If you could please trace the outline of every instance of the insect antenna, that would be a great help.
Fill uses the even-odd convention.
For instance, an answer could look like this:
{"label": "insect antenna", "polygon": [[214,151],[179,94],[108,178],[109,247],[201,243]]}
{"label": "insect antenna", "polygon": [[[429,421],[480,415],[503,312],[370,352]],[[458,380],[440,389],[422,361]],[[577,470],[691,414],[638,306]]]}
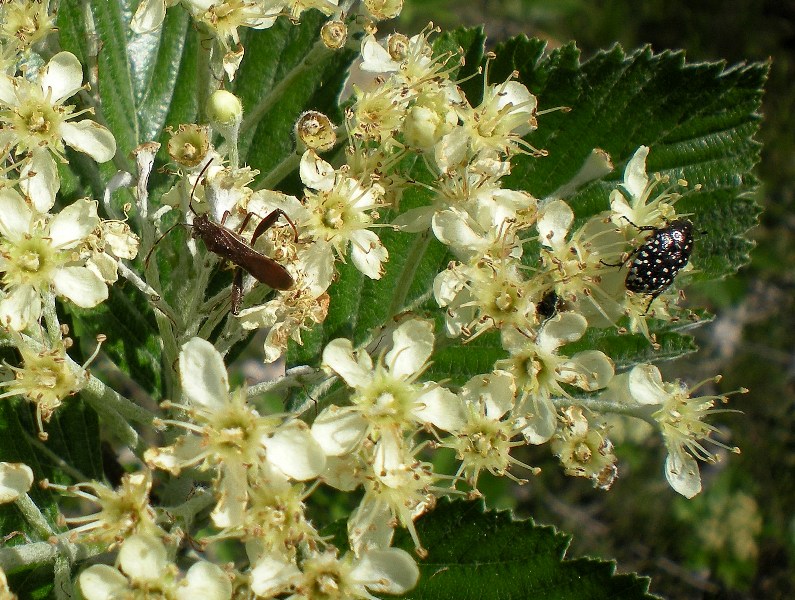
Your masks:
{"label": "insect antenna", "polygon": [[[149,263],[152,253],[156,247],[172,230],[178,226],[190,226],[189,224],[177,222],[170,227],[161,235],[157,239],[148,252],[144,261],[145,268],[148,268]],[[195,182],[192,187],[189,199],[188,207],[194,215],[198,214],[192,206],[192,202],[191,202],[200,181],[201,181],[202,177],[213,161],[212,157],[204,166],[201,170]]]}

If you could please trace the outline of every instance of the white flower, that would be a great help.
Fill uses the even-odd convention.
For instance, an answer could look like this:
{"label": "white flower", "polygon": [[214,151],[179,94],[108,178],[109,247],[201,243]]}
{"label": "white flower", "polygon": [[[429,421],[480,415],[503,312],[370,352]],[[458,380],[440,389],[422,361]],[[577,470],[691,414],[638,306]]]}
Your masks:
{"label": "white flower", "polygon": [[616,457],[613,451],[613,444],[602,435],[602,427],[594,427],[590,425],[581,407],[571,406],[562,411],[562,424],[552,440],[550,446],[553,453],[559,457],[567,475],[590,478],[594,486],[603,489],[609,489],[617,476]]}
{"label": "white flower", "polygon": [[139,4],[134,15],[130,26],[133,32],[140,34],[148,33],[153,31],[160,27],[165,17],[167,7],[173,6],[181,1],[179,0],[142,0]]}
{"label": "white flower", "polygon": [[313,426],[315,437],[327,453],[333,456],[350,452],[370,432],[380,432],[396,428],[400,431],[411,430],[427,424],[446,430],[456,430],[463,422],[463,414],[460,402],[455,394],[433,383],[419,384],[415,382],[426,368],[434,343],[433,327],[430,322],[414,319],[402,323],[393,333],[391,349],[375,364],[366,352],[354,352],[351,341],[346,339],[335,339],[326,346],[323,353],[323,364],[337,373],[355,390],[351,406],[343,408],[330,407],[321,412]]}
{"label": "white flower", "polygon": [[87,600],[112,600],[118,598],[130,598],[159,596],[185,600],[199,597],[209,600],[229,600],[232,596],[232,583],[224,571],[215,564],[205,561],[196,562],[189,569],[183,578],[179,578],[179,571],[175,564],[169,560],[166,548],[158,537],[137,534],[129,537],[122,544],[118,557],[118,569],[105,565],[93,565],[82,572],[78,579],[81,592]]}
{"label": "white flower", "polygon": [[620,269],[604,264],[616,261],[616,255],[624,251],[626,243],[624,236],[602,215],[597,215],[588,220],[583,226],[571,233],[570,229],[574,221],[574,213],[564,200],[556,199],[546,203],[539,212],[537,227],[541,244],[541,262],[552,287],[560,299],[568,304],[570,309],[586,317],[590,326],[599,327],[614,325],[624,312],[623,302],[627,297],[624,283],[625,275]]}
{"label": "white flower", "polygon": [[176,473],[189,466],[215,467],[219,475],[215,485],[218,502],[211,515],[217,527],[236,527],[242,524],[251,486],[268,485],[278,488],[289,486],[289,480],[306,481],[319,475],[325,467],[325,455],[302,420],[285,420],[282,416],[264,417],[247,404],[245,389],[241,388],[230,394],[227,374],[221,356],[209,342],[200,338],[193,338],[183,345],[179,358],[180,378],[187,404],[180,407],[189,414],[193,423],[171,422],[193,432],[182,436],[170,447],[148,450],[144,456],[149,465]]}
{"label": "white flower", "polygon": [[612,361],[602,352],[593,350],[583,351],[569,358],[558,353],[558,349],[563,345],[580,339],[587,329],[587,322],[580,314],[565,312],[547,320],[538,331],[536,338],[532,340],[515,330],[508,329],[502,332],[503,347],[511,353],[510,358],[495,362],[495,367],[509,371],[513,375],[522,398],[516,414],[526,413],[527,425],[523,432],[529,443],[538,444],[546,442],[554,433],[557,426],[558,414],[551,397],[564,397],[569,396],[561,384],[568,384],[590,392],[605,387],[613,376],[614,370]]}
{"label": "white flower", "polygon": [[48,482],[46,488],[57,491],[66,496],[72,496],[97,505],[100,509],[95,513],[63,518],[70,527],[69,535],[87,542],[115,545],[118,540],[127,538],[133,534],[146,534],[158,536],[165,534],[156,523],[157,516],[149,501],[152,485],[152,473],[147,469],[138,472],[125,474],[122,478],[120,485],[115,489],[94,481],[85,482],[64,486]]}
{"label": "white flower", "polygon": [[480,471],[486,470],[495,475],[500,476],[504,475],[518,482],[523,482],[507,471],[513,465],[521,466],[535,473],[539,472],[509,455],[513,447],[525,445],[524,441],[511,441],[522,432],[525,420],[514,418],[511,412],[516,401],[516,388],[514,379],[510,373],[503,371],[497,371],[488,374],[475,376],[466,383],[462,389],[460,395],[466,408],[466,423],[451,440],[444,441],[440,446],[453,448],[456,452],[456,458],[462,461],[457,476],[463,474],[470,485],[476,490]]}
{"label": "white flower", "polygon": [[680,198],[680,194],[670,193],[668,189],[660,192],[652,200],[652,195],[660,183],[665,183],[668,179],[657,176],[651,182],[646,172],[646,161],[649,151],[648,146],[640,146],[628,163],[625,169],[623,182],[620,188],[612,191],[610,195],[611,217],[612,222],[620,228],[630,233],[632,238],[637,236],[637,227],[657,226],[666,221],[673,220],[675,213],[673,204]]}
{"label": "white flower", "polygon": [[41,318],[41,296],[53,292],[70,300],[80,307],[92,308],[107,298],[108,292],[105,282],[87,266],[83,243],[99,223],[96,202],[82,199],[65,208],[58,215],[36,214],[30,209],[21,196],[10,188],[0,189],[0,270],[6,294],[0,302],[0,318],[5,326],[21,331]]}
{"label": "white flower", "polygon": [[535,96],[522,84],[516,81],[508,80],[502,83],[485,86],[483,99],[479,107],[461,106],[458,113],[464,124],[450,133],[440,141],[435,157],[442,171],[446,172],[464,165],[475,159],[486,157],[492,158],[511,155],[517,151],[539,153],[521,138],[537,127],[536,117],[537,101]]}
{"label": "white flower", "polygon": [[368,229],[375,219],[374,211],[382,205],[383,188],[375,185],[366,190],[354,179],[340,172],[335,172],[329,163],[321,159],[312,151],[306,151],[302,157],[300,169],[301,179],[307,187],[305,202],[307,217],[297,224],[302,231],[312,236],[317,243],[326,245],[329,252],[334,251],[343,260],[349,246],[351,247],[351,258],[356,268],[372,279],[379,279],[383,274],[383,264],[388,258],[388,252],[376,234]]}
{"label": "white flower", "polygon": [[30,489],[34,480],[33,473],[30,467],[23,463],[14,463],[0,462],[0,504],[13,502],[21,495],[27,493]]}
{"label": "white flower", "polygon": [[701,479],[696,458],[708,462],[715,462],[718,457],[704,447],[704,441],[739,454],[739,449],[727,446],[711,437],[717,428],[702,421],[711,413],[716,412],[713,408],[718,401],[725,402],[726,396],[712,396],[692,397],[691,395],[699,386],[691,388],[679,381],[671,383],[663,381],[660,371],[656,366],[648,364],[636,365],[628,374],[620,376],[610,387],[626,400],[655,409],[651,415],[659,424],[668,452],[665,467],[666,478],[673,489],[687,498],[692,498],[701,491]]}
{"label": "white flower", "polygon": [[23,77],[11,78],[0,74],[0,122],[2,129],[0,140],[3,144],[14,145],[16,154],[31,153],[30,163],[22,170],[21,187],[31,198],[38,212],[47,212],[53,205],[59,184],[56,166],[51,153],[65,163],[64,143],[90,156],[98,162],[106,162],[114,157],[116,150],[115,138],[108,129],[88,119],[72,121],[87,111],[74,112],[74,106],[64,104],[65,100],[81,90],[83,80],[82,67],[77,58],[69,52],[61,52],[52,57],[42,70],[37,81],[31,81]]}
{"label": "white flower", "polygon": [[472,265],[452,263],[434,279],[434,295],[438,305],[445,308],[445,319],[448,336],[464,335],[473,338],[492,328],[504,329],[515,328],[524,331],[532,330],[536,322],[536,307],[519,263],[510,256],[500,260],[481,260]]}
{"label": "white flower", "polygon": [[272,554],[261,557],[251,573],[251,587],[258,597],[268,598],[291,592],[290,600],[312,600],[322,596],[351,600],[360,599],[375,600],[370,592],[385,594],[403,594],[415,586],[419,577],[419,569],[410,555],[402,549],[388,548],[380,550],[370,550],[357,557],[349,553],[340,558],[331,550],[322,553],[314,551],[301,561],[300,568],[294,563],[278,555]]}

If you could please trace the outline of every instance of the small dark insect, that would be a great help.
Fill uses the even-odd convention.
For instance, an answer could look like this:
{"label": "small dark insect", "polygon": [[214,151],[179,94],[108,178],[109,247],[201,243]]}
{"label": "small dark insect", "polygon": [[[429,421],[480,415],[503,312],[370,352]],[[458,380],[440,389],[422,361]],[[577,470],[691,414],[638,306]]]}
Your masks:
{"label": "small dark insect", "polygon": [[653,300],[672,284],[675,276],[687,264],[693,248],[692,224],[689,220],[679,219],[670,222],[665,228],[643,227],[638,229],[652,231],[652,235],[636,250],[625,281],[626,288],[633,292],[651,295]]}
{"label": "small dark insect", "polygon": [[655,299],[672,284],[677,273],[687,264],[693,248],[692,222],[685,219],[677,219],[662,227],[645,226],[639,227],[630,221],[633,226],[642,231],[651,231],[652,233],[639,248],[634,251],[625,262],[611,264],[601,261],[605,266],[624,266],[631,260],[625,283],[626,289],[632,292],[651,296],[647,309]]}
{"label": "small dark insect", "polygon": [[554,289],[551,289],[546,292],[536,306],[537,313],[546,319],[551,318],[560,308],[560,299]]}

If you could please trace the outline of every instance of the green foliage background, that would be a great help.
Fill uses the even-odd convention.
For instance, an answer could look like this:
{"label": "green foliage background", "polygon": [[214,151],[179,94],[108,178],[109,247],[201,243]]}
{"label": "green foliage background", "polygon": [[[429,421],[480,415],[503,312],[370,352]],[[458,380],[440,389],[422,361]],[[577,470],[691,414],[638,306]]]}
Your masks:
{"label": "green foliage background", "polygon": [[[720,371],[726,374],[722,392],[748,385],[753,392],[732,402],[746,414],[725,414],[726,427],[745,454],[702,470],[706,492],[692,501],[681,500],[667,485],[662,474],[663,451],[655,441],[635,450],[631,443],[619,447],[622,477],[609,494],[594,491],[588,482],[565,478],[546,447],[528,450],[519,460],[545,468],[543,474],[521,489],[503,481],[482,482],[492,507],[506,507],[574,534],[574,544],[562,562],[569,541],[561,534],[528,521],[513,524],[505,513],[485,513],[472,504],[443,504],[432,519],[420,521],[421,536],[434,553],[422,564],[425,578],[416,598],[444,598],[462,585],[459,572],[484,581],[468,590],[472,597],[645,598],[645,581],[631,575],[614,577],[611,563],[576,558],[579,554],[618,559],[621,571],[653,576],[653,591],[670,598],[791,597],[793,472],[791,452],[793,359],[787,333],[793,329],[791,288],[793,172],[790,107],[794,94],[791,79],[793,15],[776,2],[733,1],[696,7],[672,1],[499,0],[462,5],[451,0],[409,1],[398,29],[412,34],[432,19],[446,30],[485,22],[489,48],[499,48],[491,79],[502,79],[515,67],[545,108],[558,105],[578,106],[579,112],[545,114],[533,143],[551,151],[548,159],[517,164],[511,176],[540,196],[568,179],[573,165],[595,145],[602,145],[622,166],[640,142],[656,145],[648,167],[705,182],[705,190],[689,198],[709,215],[694,260],[705,279],[726,274],[744,259],[750,246],[738,237],[753,221],[750,197],[734,203],[737,190],[757,190],[756,178],[721,183],[727,172],[746,173],[759,149],[746,139],[757,125],[755,110],[763,69],[741,67],[724,74],[719,64],[684,65],[682,54],[631,50],[651,42],[654,51],[685,48],[688,61],[726,59],[730,63],[774,57],[763,135],[766,148],[760,172],[767,209],[751,266],[727,283],[694,289],[698,304],[712,305],[721,318],[696,334],[703,349],[696,360],[671,364],[667,374],[694,382]],[[107,44],[99,57],[99,95],[112,98],[103,117],[118,136],[120,168],[131,148],[171,124],[192,120],[198,105],[174,83],[196,77],[196,64],[174,58],[195,55],[198,42],[182,11],[170,11],[155,62],[166,74],[157,86],[112,61],[126,55],[126,39],[114,3],[96,2],[96,28]],[[300,29],[283,24],[252,40],[235,91],[249,104],[286,75],[312,43],[316,24],[309,18]],[[157,345],[121,345],[123,321],[113,314],[136,315],[137,330],[151,342],[155,330],[145,302],[137,307],[117,292],[94,323],[75,310],[70,316],[77,335],[101,329],[117,341],[105,347],[123,369],[159,391]],[[335,304],[342,311],[306,340],[307,357],[327,339],[350,333],[352,312],[361,331],[367,332],[386,317],[367,308],[379,285],[343,269],[336,293],[360,300],[361,310]],[[244,143],[251,163],[266,172],[291,151],[294,114],[272,109]],[[101,458],[85,443],[74,456],[63,431],[85,430],[84,439],[99,440],[97,416],[77,402],[61,414],[51,430],[53,449],[92,476],[101,471]],[[460,382],[494,360],[485,335],[474,344],[443,349],[434,368]],[[333,60],[302,81],[283,87],[284,106],[326,108],[322,101],[343,82],[323,80],[334,68]],[[89,34],[80,27],[81,2],[62,0],[59,16],[61,43],[90,64]],[[63,195],[68,199],[87,193],[96,196],[115,166],[94,167],[70,155],[79,164],[82,179],[63,171]],[[580,218],[604,208],[596,203],[620,177],[620,171],[579,191],[574,201]],[[447,259],[430,248],[402,302],[420,296],[419,284]],[[670,330],[660,337],[667,357],[691,349],[690,335]],[[724,145],[714,139],[681,160],[689,141],[716,131],[737,133]],[[634,115],[649,115],[622,138],[622,107],[632,105]],[[4,436],[5,461],[37,452]],[[498,45],[520,32],[548,40],[553,57],[541,59],[542,44],[521,39]],[[0,424],[6,433],[30,427],[8,411],[0,413]],[[638,358],[626,336],[618,344],[627,359],[611,350],[621,367]],[[565,125],[585,134],[561,148],[555,133]],[[617,40],[623,45],[603,53],[580,70],[579,63]],[[386,237],[393,257],[401,256],[398,234]],[[480,34],[469,32],[471,45],[459,37],[451,42],[476,49]],[[723,163],[714,173],[701,168],[712,159]],[[711,42],[718,28],[731,46]],[[170,110],[157,112],[172,90]],[[728,159],[740,139],[736,165]],[[754,535],[754,522],[762,520],[761,535]],[[51,498],[40,497],[39,504],[50,508]],[[582,56],[567,41],[577,40]],[[283,60],[266,61],[276,51]],[[611,345],[609,333],[598,342]],[[534,189],[541,180],[549,189]]]}
{"label": "green foliage background", "polygon": [[[721,420],[743,453],[703,470],[706,490],[691,502],[674,496],[660,476],[663,450],[652,446],[632,452],[631,443],[618,447],[622,477],[608,494],[593,491],[586,482],[565,478],[543,449],[522,458],[545,467],[542,476],[518,491],[504,492],[497,504],[512,506],[539,522],[554,523],[575,535],[569,555],[590,554],[617,558],[621,570],[652,575],[652,591],[673,599],[722,598],[795,598],[795,543],[793,539],[795,494],[795,446],[791,438],[795,425],[795,359],[791,332],[795,330],[795,217],[795,114],[795,3],[776,0],[728,0],[720,2],[690,2],[686,0],[485,0],[464,4],[450,0],[408,0],[398,26],[407,33],[419,30],[430,19],[444,28],[484,23],[490,46],[519,33],[547,39],[552,47],[576,40],[585,57],[618,41],[625,50],[648,44],[656,51],[685,49],[688,61],[725,59],[728,63],[770,59],[770,74],[763,103],[762,157],[758,172],[762,185],[758,200],[766,209],[752,234],[757,244],[750,264],[729,280],[690,289],[694,304],[709,306],[719,315],[716,321],[696,332],[700,353],[664,366],[666,373],[693,382],[722,372],[721,392],[748,386],[750,394],[734,397],[730,405],[743,414],[725,414]],[[716,235],[718,226],[707,226],[707,239]],[[761,522],[761,533],[753,536],[754,522]],[[541,93],[541,106],[552,105]]]}

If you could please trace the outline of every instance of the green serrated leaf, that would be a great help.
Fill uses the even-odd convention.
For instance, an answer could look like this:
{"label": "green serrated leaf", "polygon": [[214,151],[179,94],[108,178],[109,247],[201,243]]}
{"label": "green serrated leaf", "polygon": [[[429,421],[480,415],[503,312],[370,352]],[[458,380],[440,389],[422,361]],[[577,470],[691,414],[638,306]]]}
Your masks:
{"label": "green serrated leaf", "polygon": [[[0,462],[24,462],[33,470],[35,480],[47,479],[55,483],[74,483],[76,473],[80,474],[82,480],[103,480],[103,472],[99,436],[99,424],[97,416],[77,395],[65,399],[50,421],[44,425],[48,438],[45,442],[37,439],[38,430],[32,405],[20,400],[7,399],[0,403]],[[39,534],[22,516],[13,504],[0,505],[0,532],[20,531],[33,540],[39,539]],[[56,495],[35,485],[28,493],[55,530],[58,513]],[[25,537],[20,535],[17,541],[10,540],[9,544],[24,543]],[[69,470],[63,469],[64,465],[69,465]]]}
{"label": "green serrated leaf", "polygon": [[497,47],[497,58],[492,64],[492,81],[498,81],[517,68],[521,79],[538,97],[542,108],[565,106],[572,110],[541,115],[538,129],[527,139],[535,146],[549,151],[546,158],[518,157],[505,184],[529,190],[540,198],[553,192],[571,179],[594,147],[608,151],[616,168],[611,175],[588,186],[568,200],[580,220],[609,208],[608,195],[621,179],[626,162],[640,145],[649,145],[648,171],[688,181],[690,190],[677,206],[679,212],[690,213],[696,229],[707,232],[698,238],[691,261],[701,279],[714,279],[732,272],[747,261],[751,243],[742,236],[755,224],[759,209],[751,198],[758,184],[751,171],[759,159],[760,145],[753,137],[759,129],[762,88],[769,68],[763,64],[738,65],[727,69],[724,63],[686,64],[683,51],[655,54],[647,47],[628,55],[617,46],[581,64],[573,43],[544,56],[541,42],[520,37]]}
{"label": "green serrated leaf", "polygon": [[447,381],[453,385],[464,385],[471,377],[491,371],[495,361],[507,357],[507,353],[500,345],[499,333],[495,331],[486,333],[467,343],[462,343],[460,339],[453,340],[447,346],[440,339],[436,345],[443,344],[433,353],[433,362],[426,372],[427,377],[434,381]]}
{"label": "green serrated leaf", "polygon": [[145,298],[138,292],[132,293],[123,286],[116,285],[109,288],[109,298],[97,307],[89,310],[80,308],[68,303],[63,306],[70,316],[73,330],[78,338],[91,339],[100,334],[107,335],[107,340],[103,345],[103,351],[114,361],[115,365],[145,389],[154,399],[162,398],[162,372],[160,339],[152,311]]}
{"label": "green serrated leaf", "polygon": [[[649,600],[656,597],[648,593],[649,579],[633,574],[615,574],[615,562],[586,558],[567,560],[565,554],[571,538],[551,527],[537,525],[531,520],[515,521],[508,512],[485,512],[482,503],[440,502],[435,510],[417,521],[417,532],[422,543],[428,550],[428,557],[419,561],[421,576],[417,587],[403,597],[412,600],[478,599],[523,600],[542,597],[546,600],[608,600]],[[402,531],[396,537],[395,545],[411,552],[415,549],[410,537]]]}
{"label": "green serrated leaf", "polygon": [[99,89],[94,91],[102,101],[101,118],[113,133],[120,156],[127,156],[139,143],[135,96],[128,57],[127,34],[128,28],[123,16],[121,3],[96,0],[87,3],[76,0],[63,0],[59,5],[58,22],[62,47],[78,56],[84,65],[95,65],[98,78]]}
{"label": "green serrated leaf", "polygon": [[[490,67],[490,82],[501,81],[515,70],[546,107],[565,106],[571,109],[541,115],[539,128],[528,139],[534,146],[548,150],[548,158],[517,157],[504,186],[526,190],[541,198],[569,182],[595,147],[608,151],[617,167],[609,176],[588,185],[568,199],[580,221],[609,208],[609,195],[622,179],[624,164],[642,143],[651,146],[647,169],[689,181],[690,189],[678,205],[680,212],[690,213],[698,233],[692,259],[694,279],[713,279],[728,274],[746,261],[750,243],[742,236],[755,222],[758,210],[751,197],[757,183],[751,172],[759,157],[759,145],[753,138],[759,124],[759,103],[767,66],[758,64],[727,68],[721,63],[687,65],[682,53],[654,54],[647,48],[628,55],[616,46],[583,63],[573,43],[546,55],[544,42],[520,37],[500,45]],[[353,273],[350,265],[342,266],[339,280],[331,289],[331,312],[322,329],[307,337],[313,350],[340,335],[361,344],[391,316],[429,296],[434,276],[450,257],[434,239],[417,253],[417,237],[386,231],[380,235],[391,256],[385,277],[374,282]],[[694,351],[692,338],[663,328],[655,332],[662,347],[656,352],[643,337],[619,336],[614,332],[597,332],[585,341],[604,349],[624,367],[643,361],[666,359]],[[457,382],[469,375],[471,366],[488,361],[485,357],[500,353],[496,336],[474,345],[446,349],[431,371],[441,376],[443,364],[455,371],[452,375]],[[472,102],[478,101],[483,83],[475,77],[464,84]],[[473,54],[483,39],[470,33],[456,33],[473,44],[466,52]],[[406,193],[402,208],[415,205],[422,191]],[[292,353],[289,359],[308,359],[308,353]],[[422,182],[422,164],[411,175]],[[455,45],[443,36],[445,48]]]}
{"label": "green serrated leaf", "polygon": [[162,27],[157,33],[133,39],[130,44],[132,51],[141,54],[146,51],[144,55],[148,60],[139,60],[135,85],[136,100],[138,107],[137,116],[139,124],[141,140],[157,140],[161,135],[167,123],[185,102],[181,102],[183,93],[195,90],[194,74],[183,61],[190,62],[189,57],[195,57],[195,51],[191,55],[188,42],[194,38],[187,11],[181,10],[170,10],[167,14]]}
{"label": "green serrated leaf", "polygon": [[673,359],[694,352],[698,349],[692,336],[674,331],[658,330],[656,334],[656,341],[660,348],[654,348],[650,342],[641,334],[620,334],[612,329],[589,329],[581,340],[565,346],[563,353],[570,356],[580,351],[589,350],[599,350],[603,352],[613,360],[617,371],[629,369],[637,364],[656,362]]}

